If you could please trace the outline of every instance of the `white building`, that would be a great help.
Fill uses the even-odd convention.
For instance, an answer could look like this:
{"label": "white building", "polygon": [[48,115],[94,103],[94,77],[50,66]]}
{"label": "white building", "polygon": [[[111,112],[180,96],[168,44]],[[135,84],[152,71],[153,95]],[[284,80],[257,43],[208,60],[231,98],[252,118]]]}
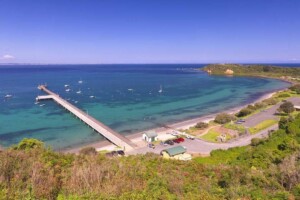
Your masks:
{"label": "white building", "polygon": [[143,140],[145,140],[147,142],[153,142],[158,140],[158,139],[157,135],[158,136],[156,132],[154,131],[147,131],[149,132],[144,132],[142,136]]}

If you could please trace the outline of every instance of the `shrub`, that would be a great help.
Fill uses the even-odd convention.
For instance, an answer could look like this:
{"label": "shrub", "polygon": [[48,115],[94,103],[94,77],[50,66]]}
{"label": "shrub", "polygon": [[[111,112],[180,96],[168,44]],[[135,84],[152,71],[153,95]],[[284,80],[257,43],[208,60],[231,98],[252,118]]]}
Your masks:
{"label": "shrub", "polygon": [[252,111],[256,110],[256,107],[253,105],[249,105],[248,104],[247,109],[254,110]]}
{"label": "shrub", "polygon": [[84,147],[86,148],[82,148],[79,153],[85,155],[96,155],[97,153],[96,149],[93,147]]}
{"label": "shrub", "polygon": [[264,140],[259,138],[253,138],[251,141],[251,146],[258,146],[259,144],[263,144],[264,142]]}
{"label": "shrub", "polygon": [[298,93],[299,95],[300,91],[300,84],[296,84],[296,85],[291,86],[289,89]]}
{"label": "shrub", "polygon": [[264,103],[268,105],[273,105],[277,104],[277,100],[274,99],[274,98],[271,98],[263,100],[263,104]]}
{"label": "shrub", "polygon": [[233,115],[232,115],[225,113],[221,113],[217,115],[214,121],[217,123],[222,124],[228,123],[229,122],[236,119],[235,118]]}
{"label": "shrub", "polygon": [[260,109],[266,107],[267,105],[266,104],[262,102],[257,102],[259,103],[255,103],[254,105],[256,109]]}
{"label": "shrub", "polygon": [[252,113],[254,111],[248,108],[244,108],[240,110],[236,115],[238,117],[243,117],[248,115]]}
{"label": "shrub", "polygon": [[293,112],[295,109],[293,103],[289,102],[284,102],[286,103],[281,104],[279,108],[278,109],[279,112],[283,112],[288,114]]}
{"label": "shrub", "polygon": [[14,147],[14,149],[19,150],[25,150],[37,148],[42,148],[44,147],[44,143],[36,139],[32,139],[24,138],[18,145]]}
{"label": "shrub", "polygon": [[202,122],[200,122],[196,124],[195,128],[202,129],[204,129],[208,127],[208,123]]}
{"label": "shrub", "polygon": [[290,95],[285,93],[281,94],[279,94],[278,97],[281,98],[285,98],[290,97]]}

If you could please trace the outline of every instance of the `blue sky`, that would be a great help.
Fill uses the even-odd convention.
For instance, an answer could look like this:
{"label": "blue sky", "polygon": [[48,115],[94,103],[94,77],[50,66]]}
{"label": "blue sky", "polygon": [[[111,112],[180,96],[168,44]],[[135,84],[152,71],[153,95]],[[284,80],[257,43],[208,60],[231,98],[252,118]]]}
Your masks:
{"label": "blue sky", "polygon": [[175,0],[78,0],[0,0],[0,63],[12,62],[21,63],[174,63],[241,62],[300,62],[300,0],[292,0],[183,0],[179,1]]}

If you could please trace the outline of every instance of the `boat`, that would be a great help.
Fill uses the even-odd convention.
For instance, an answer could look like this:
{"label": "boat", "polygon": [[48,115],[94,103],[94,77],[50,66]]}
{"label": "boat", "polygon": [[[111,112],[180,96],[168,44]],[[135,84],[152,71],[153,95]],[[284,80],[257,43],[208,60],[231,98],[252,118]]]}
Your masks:
{"label": "boat", "polygon": [[35,105],[39,104],[38,100],[37,102],[36,100]]}
{"label": "boat", "polygon": [[4,96],[6,97],[4,98],[11,98],[13,96],[9,94],[8,94]]}
{"label": "boat", "polygon": [[73,102],[77,104],[78,102],[79,101],[75,101]]}
{"label": "boat", "polygon": [[133,91],[133,89],[129,88],[128,91]]}
{"label": "boat", "polygon": [[64,91],[68,92],[70,91],[70,90],[69,88]]}
{"label": "boat", "polygon": [[69,87],[69,85],[67,84],[65,84],[64,87]]}
{"label": "boat", "polygon": [[45,106],[45,104],[41,104],[40,107]]}
{"label": "boat", "polygon": [[79,90],[75,93],[80,94],[81,94],[81,90]]}
{"label": "boat", "polygon": [[162,93],[163,92],[162,87],[160,84],[160,90],[157,92]]}
{"label": "boat", "polygon": [[91,95],[90,98],[95,98],[95,96]]}
{"label": "boat", "polygon": [[79,80],[78,83],[81,84],[84,82],[81,80]]}

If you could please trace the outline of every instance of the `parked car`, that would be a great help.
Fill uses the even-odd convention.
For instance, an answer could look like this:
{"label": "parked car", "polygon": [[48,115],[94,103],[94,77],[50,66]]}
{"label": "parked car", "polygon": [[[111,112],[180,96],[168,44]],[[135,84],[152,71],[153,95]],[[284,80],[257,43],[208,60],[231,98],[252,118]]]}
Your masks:
{"label": "parked car", "polygon": [[177,138],[173,140],[173,142],[178,143],[184,142],[184,139],[180,137],[181,138]]}
{"label": "parked car", "polygon": [[125,152],[123,150],[119,150],[117,151],[118,155],[123,156],[125,155]]}
{"label": "parked car", "polygon": [[194,136],[186,135],[186,138],[192,140],[196,139],[195,138]]}
{"label": "parked car", "polygon": [[178,132],[174,131],[172,131],[171,135],[176,136],[178,136]]}
{"label": "parked car", "polygon": [[170,145],[174,145],[174,142],[172,140],[168,140],[164,142],[165,144]]}
{"label": "parked car", "polygon": [[150,144],[149,142],[148,147],[154,149],[155,147],[155,145],[151,143]]}

